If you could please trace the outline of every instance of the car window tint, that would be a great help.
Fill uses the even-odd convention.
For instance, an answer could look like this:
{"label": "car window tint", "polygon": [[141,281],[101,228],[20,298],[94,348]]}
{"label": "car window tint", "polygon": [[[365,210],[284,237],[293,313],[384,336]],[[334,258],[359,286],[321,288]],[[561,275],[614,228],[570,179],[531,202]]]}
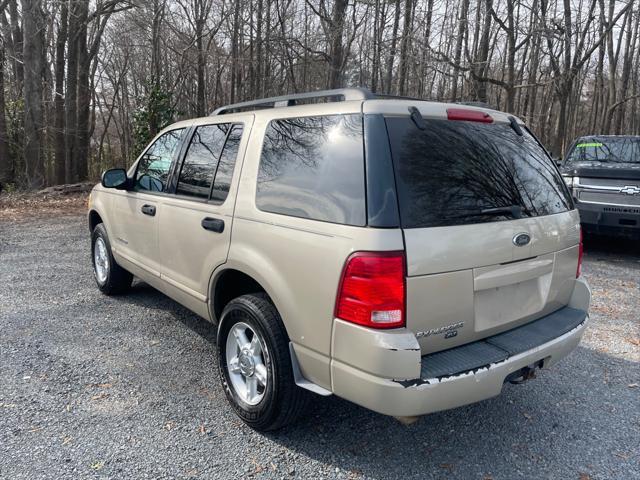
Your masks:
{"label": "car window tint", "polygon": [[234,124],[229,133],[215,174],[215,178],[211,196],[212,200],[223,202],[227,197],[230,187],[243,130],[242,125]]}
{"label": "car window tint", "polygon": [[166,191],[168,178],[172,163],[173,162],[180,147],[182,137],[184,133],[185,129],[177,129],[168,132],[159,137],[145,152],[138,162],[135,179],[135,189],[143,191],[163,192]]}
{"label": "car window tint", "polygon": [[229,124],[219,124],[217,125],[208,125],[197,127],[189,145],[179,176],[176,193],[182,195],[190,196],[204,199],[208,199],[213,179],[229,128]]}
{"label": "car window tint", "polygon": [[261,210],[281,214],[330,222],[353,225],[362,225],[366,224],[365,211],[365,188],[362,115],[334,115],[283,119],[271,121],[266,129],[258,176],[256,203]]}
{"label": "car window tint", "polygon": [[[571,209],[571,201],[562,179],[544,150],[527,131],[520,137],[508,124],[500,123],[487,124],[463,121],[425,119],[425,129],[421,131],[409,117],[386,118],[396,176],[402,226],[406,228],[456,225],[511,220],[515,216],[506,207],[514,206],[523,218],[559,213]],[[507,210],[502,215],[486,211],[491,209]]]}

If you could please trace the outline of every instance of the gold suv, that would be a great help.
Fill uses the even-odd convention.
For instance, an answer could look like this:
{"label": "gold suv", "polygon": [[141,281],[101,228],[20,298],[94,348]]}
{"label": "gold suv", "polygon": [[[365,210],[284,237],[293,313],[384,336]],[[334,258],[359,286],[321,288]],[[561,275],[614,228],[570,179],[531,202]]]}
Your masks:
{"label": "gold suv", "polygon": [[379,97],[363,89],[342,89],[258,100],[220,108],[207,117],[175,123],[158,134],[129,170],[107,170],[91,195],[89,214],[94,272],[99,289],[106,294],[125,293],[135,275],[216,325],[220,380],[229,401],[241,419],[257,430],[277,429],[300,415],[310,392],[322,395],[334,394],[383,414],[408,418],[497,396],[506,382],[521,382],[534,376],[534,370],[554,364],[577,347],[588,319],[590,289],[580,274],[582,247],[579,217],[565,183],[547,152],[519,119],[504,113],[476,106]]}

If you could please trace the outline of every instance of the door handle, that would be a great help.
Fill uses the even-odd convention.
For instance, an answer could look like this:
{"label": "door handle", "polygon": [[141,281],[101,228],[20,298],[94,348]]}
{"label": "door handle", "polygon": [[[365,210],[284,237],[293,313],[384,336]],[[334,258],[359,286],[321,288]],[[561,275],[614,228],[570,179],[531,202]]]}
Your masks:
{"label": "door handle", "polygon": [[218,219],[209,217],[207,217],[202,220],[201,225],[204,229],[216,232],[217,233],[222,233],[224,230],[224,222],[222,219]]}
{"label": "door handle", "polygon": [[155,216],[156,211],[156,207],[152,205],[144,204],[141,208],[142,213],[146,215],[153,216]]}

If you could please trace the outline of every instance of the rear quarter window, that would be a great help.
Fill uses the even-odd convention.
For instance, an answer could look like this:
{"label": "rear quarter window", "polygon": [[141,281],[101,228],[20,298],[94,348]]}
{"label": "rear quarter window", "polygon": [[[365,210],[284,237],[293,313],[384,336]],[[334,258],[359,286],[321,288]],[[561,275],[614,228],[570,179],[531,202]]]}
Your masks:
{"label": "rear quarter window", "polygon": [[561,177],[543,149],[526,130],[521,137],[507,124],[425,119],[425,130],[421,130],[407,117],[386,118],[396,179],[402,227],[409,228],[448,226],[514,219],[508,212],[503,215],[483,213],[491,209],[518,206],[522,217],[533,217],[559,213],[571,209],[571,200]]}
{"label": "rear quarter window", "polygon": [[268,212],[335,223],[361,226],[366,224],[365,177],[364,173],[363,128],[361,115],[334,115],[281,119],[271,121],[266,128],[257,181],[256,204],[259,209]]}

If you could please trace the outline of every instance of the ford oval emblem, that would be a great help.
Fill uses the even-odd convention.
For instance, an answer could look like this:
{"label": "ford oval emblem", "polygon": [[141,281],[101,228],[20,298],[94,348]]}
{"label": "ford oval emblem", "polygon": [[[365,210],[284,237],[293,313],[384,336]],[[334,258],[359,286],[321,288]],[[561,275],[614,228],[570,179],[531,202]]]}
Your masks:
{"label": "ford oval emblem", "polygon": [[523,233],[519,233],[514,236],[512,240],[513,244],[519,247],[525,246],[526,245],[530,243],[531,238],[529,234],[524,232]]}

